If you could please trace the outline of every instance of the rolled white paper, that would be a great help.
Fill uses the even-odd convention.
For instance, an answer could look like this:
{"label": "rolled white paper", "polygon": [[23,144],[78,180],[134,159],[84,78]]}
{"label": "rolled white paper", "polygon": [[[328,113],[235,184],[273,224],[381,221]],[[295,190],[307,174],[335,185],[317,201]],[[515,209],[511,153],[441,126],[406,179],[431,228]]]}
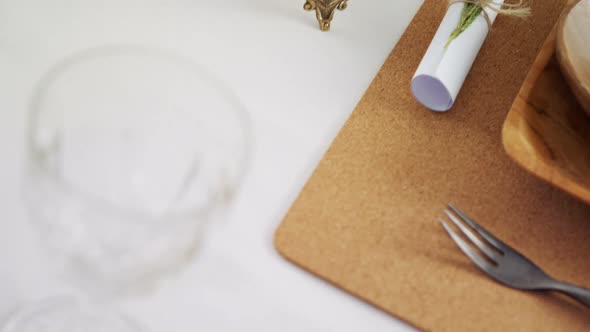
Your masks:
{"label": "rolled white paper", "polygon": [[[489,32],[489,26],[483,13],[462,33],[445,48],[446,44],[459,22],[464,5],[463,3],[456,3],[450,6],[411,82],[411,89],[414,96],[421,104],[434,111],[448,111],[452,106]],[[497,16],[495,11],[485,8],[492,24]],[[496,1],[498,8],[503,4],[503,0]]]}

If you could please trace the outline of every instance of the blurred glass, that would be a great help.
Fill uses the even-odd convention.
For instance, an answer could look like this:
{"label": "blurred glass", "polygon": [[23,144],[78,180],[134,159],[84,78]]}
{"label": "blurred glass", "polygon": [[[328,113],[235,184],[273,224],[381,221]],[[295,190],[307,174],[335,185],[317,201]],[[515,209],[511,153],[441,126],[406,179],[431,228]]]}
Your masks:
{"label": "blurred glass", "polygon": [[68,58],[54,66],[41,80],[32,99],[28,138],[28,171],[26,179],[26,201],[35,226],[48,245],[65,263],[68,273],[95,293],[121,293],[143,283],[152,281],[187,260],[198,246],[211,216],[228,202],[235,191],[246,168],[250,140],[248,114],[235,95],[218,79],[190,60],[164,51],[140,47],[120,46],[88,50]]}

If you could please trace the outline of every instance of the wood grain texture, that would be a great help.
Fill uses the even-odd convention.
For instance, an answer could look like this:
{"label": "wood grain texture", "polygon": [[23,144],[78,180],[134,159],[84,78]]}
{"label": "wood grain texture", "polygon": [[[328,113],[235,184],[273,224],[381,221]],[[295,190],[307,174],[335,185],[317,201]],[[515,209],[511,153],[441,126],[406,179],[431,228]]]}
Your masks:
{"label": "wood grain texture", "polygon": [[578,100],[587,113],[590,114],[590,0],[576,0],[574,5],[568,7],[561,19],[558,27],[557,36],[557,56],[563,70],[564,75]]}
{"label": "wood grain texture", "polygon": [[549,37],[532,67],[507,117],[503,130],[503,143],[508,154],[524,168],[540,178],[572,194],[590,204],[590,121],[567,84],[556,58],[556,36],[555,31]]}
{"label": "wood grain texture", "polygon": [[292,262],[399,318],[425,330],[452,331],[588,331],[590,327],[590,310],[557,294],[534,293],[512,290],[494,282],[484,275],[461,253],[436,220],[447,203],[453,203],[467,212],[484,226],[535,261],[556,276],[590,288],[590,206],[532,176],[512,161],[505,153],[501,137],[502,126],[529,70],[565,5],[562,0],[534,0],[532,17],[526,20],[499,17],[479,55],[452,110],[444,114],[436,114],[427,110],[413,98],[409,87],[411,79],[445,12],[447,1],[427,0],[379,72],[276,232],[275,244],[280,253]]}

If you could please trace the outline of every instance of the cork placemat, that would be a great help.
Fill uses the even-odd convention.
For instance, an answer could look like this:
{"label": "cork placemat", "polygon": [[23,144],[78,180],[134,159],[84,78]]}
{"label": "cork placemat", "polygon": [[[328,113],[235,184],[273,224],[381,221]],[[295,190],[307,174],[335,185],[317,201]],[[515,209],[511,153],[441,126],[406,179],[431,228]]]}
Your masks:
{"label": "cork placemat", "polygon": [[534,16],[526,20],[499,17],[481,52],[452,111],[438,115],[421,107],[411,96],[409,82],[445,11],[446,0],[427,0],[392,53],[278,229],[275,240],[276,248],[290,261],[421,329],[441,331],[477,330],[568,331],[590,331],[590,310],[561,295],[518,291],[503,286],[486,277],[457,249],[436,220],[447,203],[455,204],[507,242],[531,258],[556,277],[590,288],[590,207],[536,179],[513,163],[502,149],[501,129],[506,115],[539,49],[554,25],[566,1],[556,0],[534,0]]}

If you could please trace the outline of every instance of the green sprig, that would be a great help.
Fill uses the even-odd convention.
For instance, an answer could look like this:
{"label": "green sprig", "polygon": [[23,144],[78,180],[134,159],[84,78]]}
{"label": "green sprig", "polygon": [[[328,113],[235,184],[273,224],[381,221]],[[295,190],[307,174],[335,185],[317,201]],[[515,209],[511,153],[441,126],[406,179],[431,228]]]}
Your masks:
{"label": "green sprig", "polygon": [[483,9],[480,4],[466,3],[464,5],[459,23],[455,29],[451,34],[450,37],[445,45],[445,50],[450,44],[450,43],[460,36],[482,13]]}

